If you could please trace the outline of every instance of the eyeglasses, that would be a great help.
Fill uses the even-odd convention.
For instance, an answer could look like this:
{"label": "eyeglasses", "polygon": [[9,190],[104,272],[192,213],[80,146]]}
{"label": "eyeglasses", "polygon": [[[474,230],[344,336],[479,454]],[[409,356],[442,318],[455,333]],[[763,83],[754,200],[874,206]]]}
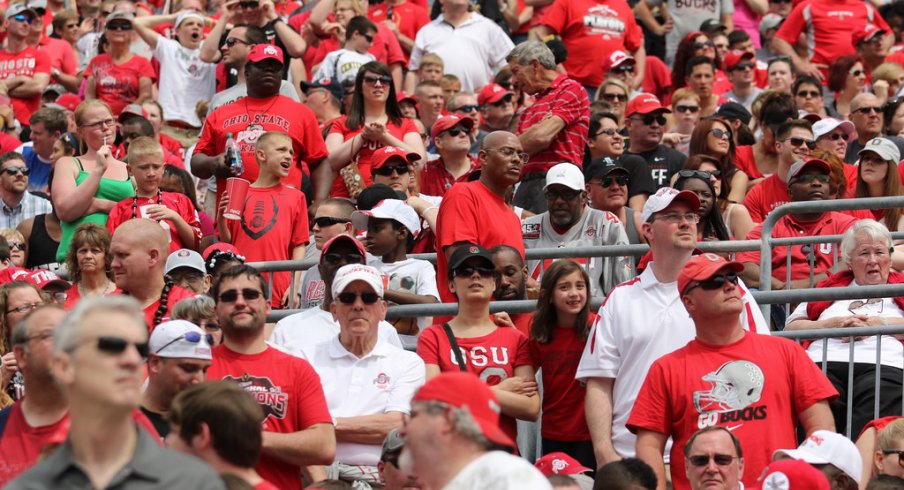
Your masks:
{"label": "eyeglasses", "polygon": [[790,142],[791,145],[795,147],[799,147],[805,144],[808,148],[812,150],[816,147],[816,142],[817,141],[798,137],[790,137],[784,140],[785,141]]}
{"label": "eyeglasses", "polygon": [[225,46],[232,48],[235,44],[240,43],[247,46],[251,44],[241,39],[230,37],[224,41]]}
{"label": "eyeglasses", "polygon": [[392,82],[392,78],[387,76],[366,75],[363,77],[363,81],[371,85],[376,85],[378,81],[382,85],[387,85]]}
{"label": "eyeglasses", "polygon": [[320,228],[326,228],[338,224],[344,224],[352,221],[349,219],[339,218],[324,216],[313,219],[314,224]]}
{"label": "eyeglasses", "polygon": [[375,303],[380,299],[379,295],[373,292],[365,292],[358,294],[350,292],[342,292],[337,297],[338,301],[344,304],[349,305],[354,304],[359,297],[363,303],[367,305],[371,305]]}
{"label": "eyeglasses", "polygon": [[54,331],[46,331],[40,333],[34,334],[26,337],[24,342],[22,342],[23,344],[29,342],[33,340],[43,341],[47,340],[52,339],[54,335]]}
{"label": "eyeglasses", "polygon": [[794,178],[793,182],[798,183],[809,183],[815,180],[822,184],[828,184],[831,179],[830,175],[826,174],[820,174],[807,173],[798,175]]}
{"label": "eyeglasses", "polygon": [[754,64],[749,62],[743,62],[734,66],[731,70],[732,71],[736,71],[752,69],[754,68]]}
{"label": "eyeglasses", "polygon": [[24,304],[12,309],[6,310],[6,314],[17,313],[24,313],[35,309],[43,304],[43,302],[32,303]]}
{"label": "eyeglasses", "polygon": [[501,148],[486,148],[483,150],[488,152],[492,151],[496,151],[506,158],[510,158],[517,155],[519,159],[524,162],[528,162],[529,157],[528,153],[522,152],[510,147],[503,147]]}
{"label": "eyeglasses", "polygon": [[479,109],[479,105],[473,104],[467,104],[469,105],[464,105],[460,106],[452,112],[459,112],[466,113],[477,112]]}
{"label": "eyeglasses", "polygon": [[640,117],[635,117],[629,118],[633,120],[639,121],[648,126],[653,125],[654,122],[663,127],[666,124],[667,120],[665,116],[661,114],[645,114]]}
{"label": "eyeglasses", "polygon": [[371,170],[374,174],[386,177],[391,176],[394,171],[399,175],[403,175],[408,173],[409,169],[408,165],[403,164],[401,165],[385,165],[378,168]]}
{"label": "eyeglasses", "polygon": [[853,301],[848,305],[848,310],[853,313],[858,309],[872,304],[878,304],[883,305],[883,298],[872,298],[865,301],[861,300]]}
{"label": "eyeglasses", "polygon": [[31,170],[26,167],[10,167],[2,170],[3,172],[11,176],[17,175],[19,172],[25,176],[29,176]]}
{"label": "eyeglasses", "polygon": [[619,102],[623,102],[627,101],[627,95],[623,93],[603,93],[602,96],[603,99],[610,102],[618,101]]}
{"label": "eyeglasses", "polygon": [[687,458],[688,462],[690,462],[692,466],[701,467],[708,465],[711,460],[720,466],[726,466],[732,463],[736,457],[723,454],[715,454],[711,456],[707,455],[694,455]]}
{"label": "eyeglasses", "polygon": [[107,30],[116,31],[125,31],[132,30],[132,24],[129,22],[112,22],[114,23],[109,23],[105,26]]}
{"label": "eyeglasses", "polygon": [[362,32],[361,36],[365,38],[365,40],[369,43],[373,43],[374,39],[374,35],[372,34],[363,34]]}
{"label": "eyeglasses", "polygon": [[851,76],[858,77],[862,75],[865,75],[865,70],[860,69],[858,70],[852,70],[849,72]]}
{"label": "eyeglasses", "polygon": [[334,253],[323,254],[322,260],[329,265],[337,265],[344,260],[347,263],[363,263],[364,258],[361,254],[353,253]]}
{"label": "eyeglasses", "polygon": [[105,127],[109,126],[110,127],[114,126],[116,122],[113,118],[103,120],[92,123],[80,125],[84,128],[100,129],[101,127]]}
{"label": "eyeglasses", "polygon": [[702,49],[707,47],[712,48],[714,48],[714,44],[713,42],[708,40],[709,41],[701,42],[696,42],[692,45],[692,49],[696,51],[697,50]]}
{"label": "eyeglasses", "polygon": [[12,19],[18,22],[23,23],[30,25],[34,22],[35,19],[30,16],[22,14],[20,14],[13,16]]}
{"label": "eyeglasses", "polygon": [[714,171],[688,170],[681,170],[677,173],[679,178],[698,178],[702,179],[706,181],[710,181],[713,176],[717,177],[720,175],[720,171],[716,170]]}
{"label": "eyeglasses", "polygon": [[479,274],[482,277],[491,277],[495,275],[495,269],[486,267],[474,266],[463,266],[457,268],[453,270],[453,277],[471,277],[475,273]]}
{"label": "eyeglasses", "polygon": [[560,197],[566,201],[570,201],[574,199],[580,195],[582,191],[574,190],[562,191],[558,191],[551,189],[547,189],[543,192],[545,196],[548,201],[554,201]]}
{"label": "eyeglasses", "polygon": [[209,346],[214,346],[213,337],[211,334],[202,334],[192,331],[190,331],[172,340],[155,351],[154,354],[158,354],[167,347],[181,340],[184,340],[191,343],[199,343],[202,338],[204,338]]}
{"label": "eyeglasses", "polygon": [[632,64],[627,64],[611,69],[610,71],[614,73],[620,73],[618,74],[629,73],[633,73],[635,70],[635,66]]}
{"label": "eyeglasses", "polygon": [[872,112],[879,114],[881,113],[881,108],[877,107],[873,107],[867,106],[869,107],[862,107],[855,110],[853,111],[864,115],[866,115]]}
{"label": "eyeglasses", "polygon": [[822,93],[818,91],[812,90],[814,91],[803,90],[798,92],[797,92],[796,96],[802,98],[817,98],[822,96]]}
{"label": "eyeglasses", "polygon": [[904,451],[898,450],[881,450],[882,454],[888,456],[886,455],[897,454],[898,456],[898,463],[900,467],[904,468]]}
{"label": "eyeglasses", "polygon": [[710,131],[716,138],[730,140],[732,136],[731,132],[727,130],[723,130],[719,128],[712,128]]}
{"label": "eyeglasses", "polygon": [[223,303],[232,303],[238,300],[239,293],[246,301],[252,301],[260,299],[264,294],[259,290],[248,288],[244,288],[240,290],[233,289],[222,292],[219,296],[219,301]]}
{"label": "eyeglasses", "polygon": [[685,221],[695,224],[699,223],[700,218],[697,214],[693,213],[670,213],[662,215],[655,215],[652,220],[660,220],[670,224],[679,224]]}
{"label": "eyeglasses", "polygon": [[456,137],[464,133],[464,134],[468,135],[468,131],[466,129],[459,127],[454,127],[454,128],[447,130],[440,134],[448,134],[449,136]]}
{"label": "eyeglasses", "polygon": [[699,110],[699,106],[693,105],[677,105],[676,107],[676,111],[678,112],[685,113],[683,112],[692,113],[697,113]]}
{"label": "eyeglasses", "polygon": [[625,175],[619,175],[615,176],[607,176],[602,178],[600,182],[600,186],[604,188],[610,187],[613,183],[613,182],[620,186],[625,186],[628,182],[628,177]]}
{"label": "eyeglasses", "polygon": [[8,242],[11,249],[16,249],[21,251],[25,251],[26,249],[26,244],[22,242]]}
{"label": "eyeglasses", "polygon": [[76,347],[80,344],[95,341],[98,350],[105,353],[114,355],[121,354],[131,345],[135,347],[142,359],[146,359],[149,353],[149,347],[148,342],[134,342],[115,336],[98,336],[100,337],[85,339],[74,347]]}
{"label": "eyeglasses", "polygon": [[608,129],[603,129],[594,135],[594,137],[598,137],[605,134],[606,135],[610,137],[611,137],[617,134],[618,132],[616,129],[612,128],[606,128]]}

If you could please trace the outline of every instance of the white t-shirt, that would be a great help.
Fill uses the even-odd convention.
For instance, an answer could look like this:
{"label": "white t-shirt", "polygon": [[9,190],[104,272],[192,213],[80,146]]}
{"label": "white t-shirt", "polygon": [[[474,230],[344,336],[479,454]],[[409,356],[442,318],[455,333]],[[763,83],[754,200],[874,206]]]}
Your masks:
{"label": "white t-shirt", "polygon": [[[372,352],[360,358],[346,350],[335,336],[331,340],[305,350],[303,357],[309,361],[320,377],[330,414],[334,417],[351,417],[381,414],[391,412],[410,414],[410,403],[415,391],[425,383],[425,365],[419,356],[379,339]],[[381,456],[381,444],[365,444],[337,441],[336,461],[350,465],[376,466]]]}
{"label": "white t-shirt", "polygon": [[[392,263],[384,263],[379,257],[374,257],[367,263],[388,276],[388,290],[420,295],[433,296],[439,303],[439,294],[437,289],[435,269],[431,263],[424,260],[409,258],[405,260]],[[418,330],[421,331],[427,327],[428,317],[417,317]],[[400,318],[391,322],[395,325],[398,321],[409,322],[415,318]]]}
{"label": "white t-shirt", "polygon": [[461,470],[442,490],[472,490],[476,489],[487,490],[551,490],[552,488],[548,480],[539,470],[522,458],[500,451],[492,451],[486,453],[470,463]]}
{"label": "white t-shirt", "polygon": [[200,49],[185,48],[176,41],[159,36],[154,54],[160,64],[158,103],[162,106],[166,120],[182,121],[200,129],[202,122],[195,113],[195,107],[198,101],[209,101],[215,93],[215,78],[216,64],[201,62],[200,57]]}
{"label": "white t-shirt", "polygon": [[376,59],[371,53],[359,53],[355,51],[346,49],[340,49],[327,54],[319,66],[317,71],[312,78],[313,82],[319,82],[326,79],[337,79],[340,83],[348,81],[354,81],[361,66]]}
{"label": "white t-shirt", "polygon": [[[585,381],[589,378],[614,378],[613,399],[612,442],[617,453],[623,457],[634,457],[636,436],[625,427],[631,410],[649,370],[655,360],[684,346],[695,338],[695,326],[679,297],[677,282],[662,283],[656,278],[651,262],[638,277],[617,286],[612,290],[598,312],[599,317],[593,326],[576,372],[576,380]],[[758,333],[769,334],[769,326],[752,296],[740,280],[744,309],[740,315],[743,327],[749,331],[752,322]],[[664,453],[667,464],[671,445],[670,440]]]}
{"label": "white t-shirt", "polygon": [[[867,300],[838,300],[834,302],[819,315],[818,320],[857,315],[873,316],[899,319],[904,317],[904,312],[891,298],[875,298]],[[824,349],[827,361],[848,363],[850,359],[850,343],[838,338],[831,338],[826,341],[819,339],[812,342],[807,349],[807,353],[814,362],[819,363],[823,362],[823,353]],[[881,364],[899,368],[904,367],[904,343],[891,336],[881,336]],[[877,338],[873,336],[854,342],[854,363],[876,364]],[[789,316],[786,323],[801,319],[807,319],[806,309],[809,303],[805,302],[800,304]],[[850,286],[857,286],[854,282]]]}
{"label": "white t-shirt", "polygon": [[[282,319],[276,325],[270,337],[268,342],[282,347],[291,354],[300,357],[304,357],[301,350],[312,347],[338,337],[340,330],[338,322],[333,319],[333,314],[318,307],[305,310]],[[379,326],[379,338],[394,346],[402,348],[402,344],[396,329],[386,321],[380,321]]]}

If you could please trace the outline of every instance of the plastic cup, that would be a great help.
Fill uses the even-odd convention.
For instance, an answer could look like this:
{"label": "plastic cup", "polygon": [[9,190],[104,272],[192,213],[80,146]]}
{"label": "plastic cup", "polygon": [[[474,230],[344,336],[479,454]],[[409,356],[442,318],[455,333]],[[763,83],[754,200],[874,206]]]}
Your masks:
{"label": "plastic cup", "polygon": [[226,209],[223,215],[226,219],[235,220],[241,219],[245,201],[250,182],[247,180],[235,177],[227,179],[226,187],[229,197]]}

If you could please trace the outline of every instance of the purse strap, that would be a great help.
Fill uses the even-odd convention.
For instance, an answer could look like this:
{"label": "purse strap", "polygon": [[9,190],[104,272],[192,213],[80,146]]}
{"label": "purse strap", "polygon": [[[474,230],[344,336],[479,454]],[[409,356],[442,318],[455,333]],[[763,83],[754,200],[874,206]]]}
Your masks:
{"label": "purse strap", "polygon": [[461,371],[464,372],[468,372],[467,367],[462,357],[459,345],[453,333],[451,328],[448,323],[443,323],[442,326],[445,332],[451,346],[457,362]]}

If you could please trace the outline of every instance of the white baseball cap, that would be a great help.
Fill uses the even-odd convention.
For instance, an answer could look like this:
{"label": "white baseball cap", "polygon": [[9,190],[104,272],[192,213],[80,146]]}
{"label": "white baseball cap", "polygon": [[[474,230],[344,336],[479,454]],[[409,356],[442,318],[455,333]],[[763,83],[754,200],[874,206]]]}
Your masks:
{"label": "white baseball cap", "polygon": [[193,18],[200,20],[203,24],[205,20],[205,17],[197,11],[189,10],[185,10],[179,13],[174,23],[174,27],[178,28],[182,22],[188,19]]}
{"label": "white baseball cap", "polygon": [[368,221],[370,217],[381,219],[392,219],[397,221],[407,228],[412,236],[417,236],[420,231],[420,220],[414,209],[404,201],[396,199],[385,199],[381,201],[369,211],[354,211],[351,216],[354,227],[360,230],[366,230],[368,225]]}
{"label": "white baseball cap", "polygon": [[850,121],[846,120],[842,121],[834,118],[828,118],[828,117],[819,120],[813,124],[812,129],[814,134],[814,138],[818,140],[820,138],[834,131],[835,129],[840,127],[846,133],[846,139],[849,140],[855,131],[855,125]]}
{"label": "white baseball cap", "polygon": [[881,158],[886,161],[892,161],[896,164],[901,160],[900,151],[895,143],[886,138],[881,137],[877,137],[868,141],[863,148],[858,152],[858,156],[866,152],[874,152]]}
{"label": "white baseball cap", "polygon": [[211,350],[212,346],[209,341],[209,335],[198,326],[186,320],[174,320],[160,323],[151,333],[149,341],[149,352],[163,358],[185,358],[205,360],[211,360]]}
{"label": "white baseball cap", "polygon": [[700,206],[699,198],[694,192],[686,190],[679,191],[670,187],[664,187],[659,189],[656,193],[649,197],[643,207],[642,214],[642,221],[647,223],[653,214],[668,208],[675,199],[684,201],[690,205],[693,211],[697,211]]}
{"label": "white baseball cap", "polygon": [[361,264],[349,264],[340,268],[336,273],[332,284],[331,293],[334,299],[349,285],[355,281],[362,281],[368,284],[374,291],[378,295],[382,298],[384,293],[384,277],[378,270],[373,267]]}
{"label": "white baseball cap", "polygon": [[797,448],[789,450],[781,449],[774,452],[773,457],[784,455],[793,459],[804,461],[811,464],[831,464],[852,478],[859,484],[861,479],[863,463],[859,451],[853,442],[843,435],[827,430],[816,430]]}
{"label": "white baseball cap", "polygon": [[197,270],[204,274],[207,273],[203,257],[197,252],[189,249],[180,249],[170,254],[167,259],[165,267],[165,273],[169,273],[175,269],[182,267],[186,267]]}
{"label": "white baseball cap", "polygon": [[551,185],[556,184],[563,185],[574,190],[583,191],[585,184],[583,173],[577,165],[568,162],[564,162],[556,165],[548,170],[544,190]]}

